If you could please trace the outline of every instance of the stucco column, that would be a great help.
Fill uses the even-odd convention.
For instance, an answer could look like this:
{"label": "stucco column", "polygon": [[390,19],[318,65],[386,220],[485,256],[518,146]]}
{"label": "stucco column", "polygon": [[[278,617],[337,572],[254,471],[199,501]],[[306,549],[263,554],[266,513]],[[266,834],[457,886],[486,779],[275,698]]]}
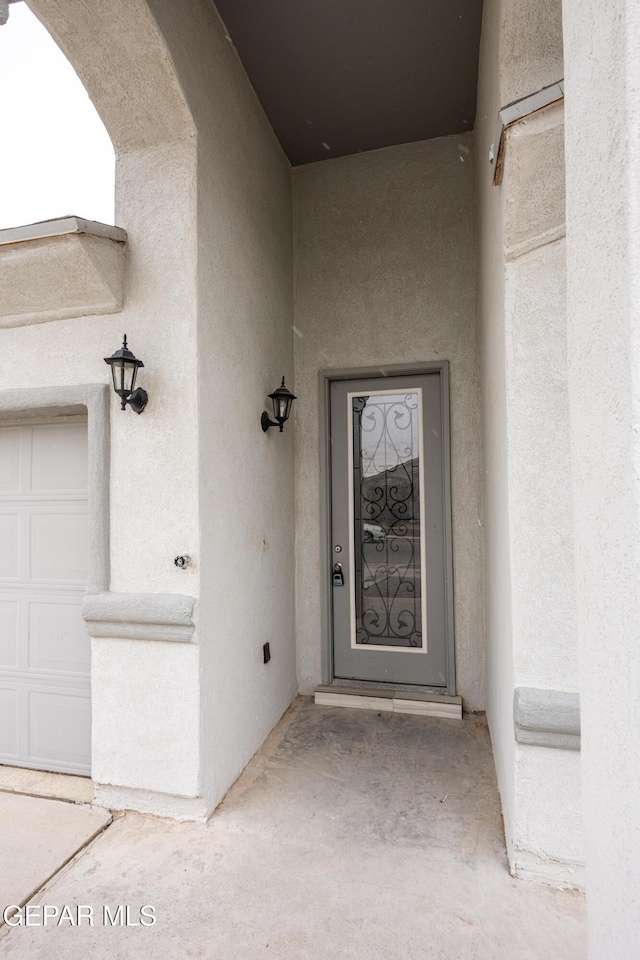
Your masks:
{"label": "stucco column", "polygon": [[583,882],[583,846],[579,812],[581,791],[577,706],[579,691],[576,640],[568,398],[566,360],[564,144],[562,103],[557,101],[537,111],[530,102],[521,105],[524,116],[505,130],[502,142],[502,185],[494,185],[494,166],[488,159],[498,148],[497,120],[501,108],[557,83],[563,76],[561,12],[559,0],[546,0],[524,5],[514,0],[484,0],[476,126],[477,190],[479,217],[479,329],[483,410],[485,573],[487,652],[487,709],[502,805],[509,862],[514,875],[574,886]]}
{"label": "stucco column", "polygon": [[640,8],[635,0],[563,0],[566,95],[566,132],[569,380],[582,707],[582,747],[587,856],[587,886],[590,960],[631,960],[637,958],[640,923],[640,766],[637,761],[640,719],[640,434],[638,419],[640,403],[640,63]]}

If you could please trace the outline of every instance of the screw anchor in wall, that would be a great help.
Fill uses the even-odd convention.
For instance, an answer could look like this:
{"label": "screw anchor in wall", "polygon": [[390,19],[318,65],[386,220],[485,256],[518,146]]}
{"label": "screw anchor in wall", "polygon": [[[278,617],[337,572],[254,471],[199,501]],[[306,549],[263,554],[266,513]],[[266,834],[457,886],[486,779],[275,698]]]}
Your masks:
{"label": "screw anchor in wall", "polygon": [[186,569],[191,563],[191,557],[187,555],[181,555],[183,556],[178,556],[174,559],[174,563],[176,567],[182,570]]}

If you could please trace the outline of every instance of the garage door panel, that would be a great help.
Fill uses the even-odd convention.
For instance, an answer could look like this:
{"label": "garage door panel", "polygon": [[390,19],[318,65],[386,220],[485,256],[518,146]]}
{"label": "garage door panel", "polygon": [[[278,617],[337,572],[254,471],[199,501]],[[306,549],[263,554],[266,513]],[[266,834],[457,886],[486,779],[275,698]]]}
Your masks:
{"label": "garage door panel", "polygon": [[89,638],[81,613],[80,602],[59,601],[32,601],[29,605],[29,668],[45,672],[59,672],[72,675],[89,676],[91,651]]}
{"label": "garage door panel", "polygon": [[86,512],[58,511],[51,509],[46,512],[34,512],[31,517],[30,558],[30,574],[32,580],[49,581],[62,581],[77,583],[86,581],[87,563],[87,521]]}
{"label": "garage door panel", "polygon": [[18,689],[0,685],[0,752],[4,758],[18,757]]}
{"label": "garage door panel", "polygon": [[89,772],[90,766],[91,732],[91,703],[89,694],[72,693],[31,690],[29,696],[29,759],[40,765],[49,765],[75,772]]}
{"label": "garage door panel", "polygon": [[18,668],[18,600],[0,600],[0,667],[13,668]]}
{"label": "garage door panel", "polygon": [[20,428],[5,428],[0,433],[0,494],[18,493],[20,489],[21,439],[21,433]]}
{"label": "garage door panel", "polygon": [[90,641],[80,610],[86,584],[87,556],[87,424],[76,422],[0,427],[0,762],[49,770],[89,774],[91,729]]}
{"label": "garage door panel", "polygon": [[20,541],[20,515],[18,510],[12,511],[4,510],[0,515],[0,580],[10,580],[17,581],[20,577],[21,546]]}
{"label": "garage door panel", "polygon": [[63,494],[86,494],[88,465],[87,440],[87,432],[84,424],[62,424],[58,426],[34,426],[32,434],[31,474],[30,490],[35,493],[46,494],[55,492]]}

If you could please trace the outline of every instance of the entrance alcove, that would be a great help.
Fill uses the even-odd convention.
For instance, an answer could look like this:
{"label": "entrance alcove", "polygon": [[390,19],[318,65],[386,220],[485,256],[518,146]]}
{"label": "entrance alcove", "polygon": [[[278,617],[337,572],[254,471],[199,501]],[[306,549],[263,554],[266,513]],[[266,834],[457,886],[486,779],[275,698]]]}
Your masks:
{"label": "entrance alcove", "polygon": [[[451,560],[445,571],[447,620],[456,628],[447,666],[427,676],[473,711],[490,710],[509,835],[532,799],[520,792],[515,806],[516,749],[538,764],[537,745],[516,743],[513,716],[515,687],[555,682],[551,671],[514,672],[509,604],[495,617],[497,587],[514,582],[510,554],[500,555],[499,576],[485,578],[485,547],[508,522],[509,496],[485,497],[484,476],[504,478],[511,466],[505,456],[505,343],[511,330],[505,311],[486,312],[486,225],[502,215],[484,140],[479,151],[473,124],[476,62],[471,55],[451,81],[468,80],[464,102],[437,97],[437,125],[410,128],[403,143],[394,125],[386,141],[363,136],[365,105],[376,137],[382,104],[372,93],[372,71],[353,74],[370,77],[355,127],[363,147],[321,133],[330,116],[296,117],[315,152],[284,151],[260,102],[259,73],[239,57],[213,6],[204,0],[185,6],[160,0],[108,4],[31,0],[31,6],[69,57],[108,128],[117,154],[116,221],[127,237],[121,310],[3,329],[11,364],[3,370],[7,386],[108,381],[103,362],[126,332],[143,368],[151,401],[140,418],[119,411],[111,398],[109,585],[84,605],[93,642],[93,768],[97,799],[109,805],[202,820],[215,807],[296,695],[342,678],[331,674],[327,651],[328,505],[322,486],[327,380],[393,375],[428,364],[447,370],[450,393],[429,430],[450,434]],[[284,374],[298,398],[285,432],[257,433],[265,398]],[[473,22],[440,24],[433,63],[452,69],[439,48],[445,35],[457,51],[460,28],[476,53],[481,21],[478,7]],[[149,596],[163,608],[185,598],[190,624],[159,619],[149,621]],[[483,113],[482,138],[503,104],[492,86],[490,107]],[[485,598],[491,599],[492,634],[485,644]],[[299,67],[305,60],[288,53],[277,62]],[[303,84],[288,84],[282,98],[287,104]],[[172,559],[186,554],[193,562],[179,571]],[[238,5],[220,5],[230,24]],[[420,103],[425,77],[418,75],[415,102]],[[402,50],[395,48],[394,69],[404,67]],[[376,21],[383,50],[389,33]],[[429,58],[409,59],[420,71]],[[486,504],[494,511],[487,531]]]}

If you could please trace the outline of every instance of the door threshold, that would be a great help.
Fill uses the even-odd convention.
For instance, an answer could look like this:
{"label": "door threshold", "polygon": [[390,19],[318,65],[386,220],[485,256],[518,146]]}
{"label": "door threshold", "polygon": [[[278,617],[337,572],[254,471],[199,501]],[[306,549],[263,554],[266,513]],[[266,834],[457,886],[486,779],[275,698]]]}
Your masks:
{"label": "door threshold", "polygon": [[[431,695],[439,699],[447,698],[443,687],[424,685],[395,683],[380,681],[359,680],[334,677],[329,685],[321,685],[322,689],[350,688],[359,692],[369,690],[383,690],[396,692],[409,693],[409,700],[414,693]],[[454,701],[460,698],[452,697]]]}
{"label": "door threshold", "polygon": [[322,685],[315,688],[314,701],[317,705],[346,707],[358,709],[368,709],[380,712],[391,712],[448,719],[462,720],[462,698],[458,696],[450,696],[429,692],[421,692],[382,688],[347,687],[340,685]]}

